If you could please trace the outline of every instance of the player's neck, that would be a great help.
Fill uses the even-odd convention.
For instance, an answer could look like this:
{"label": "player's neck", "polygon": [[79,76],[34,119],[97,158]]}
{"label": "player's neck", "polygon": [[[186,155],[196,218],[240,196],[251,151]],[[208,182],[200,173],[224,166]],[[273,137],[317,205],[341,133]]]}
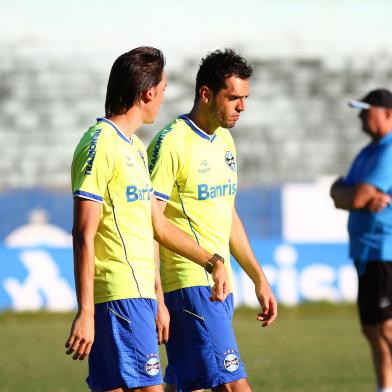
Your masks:
{"label": "player's neck", "polygon": [[123,134],[129,138],[131,138],[133,135],[142,124],[142,121],[136,113],[132,113],[130,108],[130,110],[124,114],[120,115],[116,115],[108,117],[108,120],[112,121],[120,130]]}
{"label": "player's neck", "polygon": [[208,113],[196,105],[195,105],[187,116],[191,121],[195,123],[195,125],[206,133],[210,136],[214,134],[219,125],[218,126],[214,120],[214,122],[210,121],[208,114]]}

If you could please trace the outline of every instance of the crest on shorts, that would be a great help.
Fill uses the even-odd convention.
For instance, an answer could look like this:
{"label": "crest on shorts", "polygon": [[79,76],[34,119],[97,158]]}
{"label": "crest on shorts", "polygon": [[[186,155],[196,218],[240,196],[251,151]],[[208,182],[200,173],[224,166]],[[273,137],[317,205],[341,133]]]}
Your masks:
{"label": "crest on shorts", "polygon": [[145,365],[145,369],[148,375],[152,377],[157,375],[160,371],[160,363],[159,358],[157,354],[153,353],[148,355],[148,359]]}
{"label": "crest on shorts", "polygon": [[239,360],[238,356],[234,353],[234,350],[228,350],[227,354],[225,351],[224,365],[225,369],[230,372],[235,372],[239,367]]}
{"label": "crest on shorts", "polygon": [[226,163],[230,168],[233,171],[237,170],[236,169],[236,164],[234,156],[232,152],[230,151],[226,151],[225,155],[225,159]]}

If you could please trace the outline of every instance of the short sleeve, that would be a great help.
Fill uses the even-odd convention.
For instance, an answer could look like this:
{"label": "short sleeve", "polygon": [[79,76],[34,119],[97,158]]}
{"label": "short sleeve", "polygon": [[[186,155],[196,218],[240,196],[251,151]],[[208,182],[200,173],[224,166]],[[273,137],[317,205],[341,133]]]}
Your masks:
{"label": "short sleeve", "polygon": [[72,189],[74,197],[81,197],[99,202],[103,202],[108,183],[113,176],[116,155],[113,149],[111,141],[99,134],[99,129],[82,139],[75,152],[72,164]]}
{"label": "short sleeve", "polygon": [[362,182],[368,183],[374,186],[379,189],[383,192],[389,192],[392,188],[392,145],[388,145],[383,147],[379,153],[374,159],[362,180]]}
{"label": "short sleeve", "polygon": [[180,169],[180,162],[178,149],[177,149],[175,144],[168,139],[164,130],[154,138],[147,149],[149,164],[149,170],[156,198],[165,201],[169,200]]}

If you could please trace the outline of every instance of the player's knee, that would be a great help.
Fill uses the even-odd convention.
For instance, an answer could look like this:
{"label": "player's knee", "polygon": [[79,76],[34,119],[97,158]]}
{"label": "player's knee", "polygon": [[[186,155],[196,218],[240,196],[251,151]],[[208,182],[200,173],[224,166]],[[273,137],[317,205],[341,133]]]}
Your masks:
{"label": "player's knee", "polygon": [[156,385],[154,386],[150,386],[139,388],[133,389],[135,388],[127,389],[129,388],[123,389],[120,390],[123,392],[164,392],[163,387],[162,385]]}
{"label": "player's knee", "polygon": [[238,380],[225,384],[223,384],[215,389],[212,390],[215,392],[252,392],[252,390],[247,380],[248,379],[243,378],[243,379]]}

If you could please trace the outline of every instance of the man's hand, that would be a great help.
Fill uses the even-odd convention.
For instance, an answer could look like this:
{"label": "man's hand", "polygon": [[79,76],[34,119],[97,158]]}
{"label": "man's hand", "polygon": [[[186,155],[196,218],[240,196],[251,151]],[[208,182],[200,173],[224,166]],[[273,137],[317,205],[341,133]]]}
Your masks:
{"label": "man's hand", "polygon": [[214,268],[211,275],[214,282],[214,286],[212,288],[212,294],[210,298],[212,302],[218,301],[223,302],[227,297],[230,291],[230,287],[228,275],[225,267],[223,262],[218,259],[215,263]]}
{"label": "man's hand", "polygon": [[168,342],[169,336],[169,329],[170,317],[169,312],[165,304],[163,303],[158,303],[158,309],[156,319],[156,328],[158,339],[158,344],[165,344]]}
{"label": "man's hand", "polygon": [[82,360],[90,353],[92,344],[94,339],[94,314],[80,314],[78,313],[73,322],[71,329],[70,335],[65,345],[67,349],[66,354],[69,355],[74,353],[73,358],[75,360]]}
{"label": "man's hand", "polygon": [[333,183],[331,186],[330,193],[330,195],[333,199],[334,197],[334,193],[336,189],[337,188],[341,185],[344,185],[345,181],[345,178],[343,176],[339,176]]}
{"label": "man's hand", "polygon": [[367,211],[374,212],[379,212],[381,211],[391,203],[391,196],[380,191],[377,191],[373,198],[368,203],[365,208]]}
{"label": "man's hand", "polygon": [[277,302],[267,281],[264,281],[263,283],[255,287],[256,296],[262,308],[262,312],[258,313],[257,320],[262,322],[263,327],[269,326],[275,320],[277,316]]}

